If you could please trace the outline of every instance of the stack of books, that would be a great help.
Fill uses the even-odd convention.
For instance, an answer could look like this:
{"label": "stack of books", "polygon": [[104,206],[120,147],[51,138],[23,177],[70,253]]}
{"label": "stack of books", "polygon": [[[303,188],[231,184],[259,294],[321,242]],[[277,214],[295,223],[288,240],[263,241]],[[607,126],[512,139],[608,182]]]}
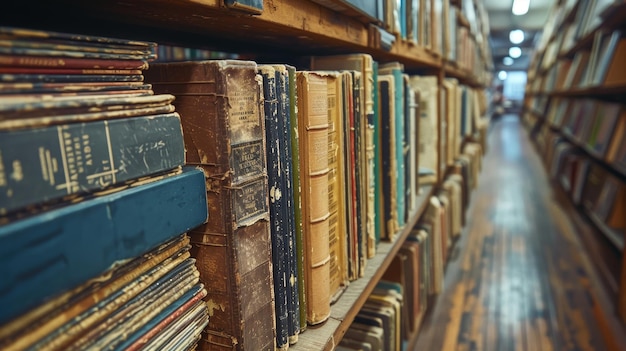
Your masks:
{"label": "stack of books", "polygon": [[0,348],[7,351],[31,348],[51,350],[161,347],[186,349],[194,346],[208,320],[208,310],[201,300],[206,294],[193,260],[189,258],[189,239],[182,234],[207,220],[206,189],[202,171],[184,167],[184,146],[179,114],[174,111],[172,95],[154,95],[150,85],[144,84],[142,72],[155,57],[156,45],[152,43],[11,28],[0,28],[0,274],[4,277],[0,283]]}

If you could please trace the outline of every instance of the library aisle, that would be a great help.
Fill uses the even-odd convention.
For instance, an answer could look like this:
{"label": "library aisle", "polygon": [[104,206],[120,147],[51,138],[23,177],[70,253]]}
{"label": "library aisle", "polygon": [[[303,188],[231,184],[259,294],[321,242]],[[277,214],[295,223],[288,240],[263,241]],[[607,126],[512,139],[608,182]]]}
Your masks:
{"label": "library aisle", "polygon": [[423,323],[415,350],[542,350],[626,350],[624,330],[607,306],[605,297],[600,289],[591,287],[598,284],[574,230],[574,226],[556,199],[539,158],[517,116],[507,114],[502,120],[492,121],[489,137],[489,149],[484,159],[479,184],[472,197],[472,203],[467,215],[467,225],[460,241],[456,243],[446,270],[444,292],[437,299]]}

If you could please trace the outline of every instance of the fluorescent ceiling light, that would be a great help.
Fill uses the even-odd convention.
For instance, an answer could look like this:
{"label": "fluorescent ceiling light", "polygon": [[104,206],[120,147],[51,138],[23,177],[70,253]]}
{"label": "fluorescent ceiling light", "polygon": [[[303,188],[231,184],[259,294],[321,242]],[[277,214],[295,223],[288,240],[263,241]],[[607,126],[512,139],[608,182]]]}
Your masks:
{"label": "fluorescent ceiling light", "polygon": [[511,47],[509,50],[509,56],[515,59],[515,58],[519,58],[521,56],[522,52],[521,48],[517,47]]}
{"label": "fluorescent ceiling light", "polygon": [[500,71],[498,74],[498,78],[501,80],[505,80],[507,77],[507,72],[505,71]]}
{"label": "fluorescent ceiling light", "polygon": [[506,56],[503,60],[503,64],[507,66],[509,66],[513,64],[514,62],[513,58]]}
{"label": "fluorescent ceiling light", "polygon": [[510,41],[514,44],[519,44],[523,42],[524,40],[524,33],[522,30],[516,29],[518,30],[512,30],[510,33],[509,37]]}
{"label": "fluorescent ceiling light", "polygon": [[523,15],[527,13],[529,9],[529,6],[530,0],[514,0],[513,2],[512,9],[512,13],[515,15]]}

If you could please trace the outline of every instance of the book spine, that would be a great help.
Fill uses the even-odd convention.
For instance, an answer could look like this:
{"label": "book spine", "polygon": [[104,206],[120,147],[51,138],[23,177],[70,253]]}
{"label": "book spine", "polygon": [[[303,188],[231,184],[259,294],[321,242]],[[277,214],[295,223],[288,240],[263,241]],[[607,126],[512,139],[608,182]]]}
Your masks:
{"label": "book spine", "polygon": [[404,217],[404,223],[408,222],[412,207],[412,187],[411,176],[417,173],[412,173],[411,162],[411,140],[414,139],[411,134],[412,116],[412,98],[413,92],[410,88],[408,75],[403,75],[404,108],[404,113],[403,140],[402,147],[404,171],[404,206],[405,210]]}
{"label": "book spine", "polygon": [[395,93],[394,97],[395,105],[395,153],[397,174],[396,183],[397,189],[396,193],[397,211],[397,230],[404,226],[405,220],[405,185],[404,144],[404,112],[405,108],[404,103],[404,82],[400,68],[393,70],[395,89]]}
{"label": "book spine", "polygon": [[374,156],[373,163],[374,198],[374,229],[376,244],[380,243],[381,235],[384,231],[382,188],[382,174],[381,147],[382,143],[381,136],[381,115],[380,104],[381,106],[378,79],[378,62],[373,61],[372,66],[373,70],[372,74],[373,78],[372,87],[373,104],[374,108],[373,131],[372,139]]}
{"label": "book spine", "polygon": [[141,60],[113,60],[105,59],[83,58],[50,57],[42,56],[0,55],[0,66],[5,67],[28,67],[37,68],[92,69],[105,69],[110,70],[114,69],[137,70],[144,70],[148,69],[148,62]]}
{"label": "book spine", "polygon": [[279,103],[277,96],[277,77],[275,69],[271,66],[259,66],[259,71],[263,78],[263,82],[265,117],[265,132],[267,143],[266,149],[269,199],[270,224],[272,243],[272,256],[276,321],[276,345],[278,350],[285,350],[288,346],[288,324],[287,275],[287,255],[286,250],[288,245],[286,231],[288,230],[285,200],[287,196],[284,180],[285,174],[282,169],[285,161],[283,156],[281,118],[278,111]]}
{"label": "book spine", "polygon": [[186,169],[182,174],[165,177],[158,181],[131,188],[109,195],[105,195],[57,209],[0,227],[0,267],[3,278],[0,282],[0,302],[5,306],[0,322],[3,323],[61,292],[70,289],[103,272],[115,262],[140,255],[157,245],[204,222],[207,217],[207,211],[203,204],[206,200],[203,173],[195,169]]}
{"label": "book spine", "polygon": [[382,124],[381,129],[381,140],[384,141],[381,148],[382,160],[382,171],[383,175],[382,182],[383,193],[387,196],[383,196],[384,202],[384,223],[385,227],[384,234],[384,238],[388,240],[392,240],[396,232],[397,224],[396,218],[397,214],[396,207],[396,195],[395,197],[397,179],[396,175],[397,169],[395,166],[395,123],[394,112],[395,104],[393,99],[394,93],[394,79],[392,75],[380,75],[379,80]]}
{"label": "book spine", "polygon": [[365,142],[365,131],[367,127],[367,121],[363,119],[364,105],[363,77],[360,71],[355,71],[353,74],[353,96],[354,102],[353,106],[354,112],[355,146],[355,164],[356,206],[358,249],[358,277],[362,277],[365,271],[367,252],[367,243],[368,239],[367,226],[367,167]]}
{"label": "book spine", "polygon": [[288,334],[289,344],[296,344],[300,330],[300,309],[298,292],[302,275],[298,275],[297,251],[299,246],[296,242],[296,238],[294,218],[295,217],[294,194],[294,185],[292,181],[292,177],[294,162],[293,160],[291,140],[292,129],[291,124],[291,98],[290,94],[291,84],[289,74],[289,67],[282,65],[275,66],[277,75],[277,96],[279,100],[278,111],[279,111],[278,126],[280,133],[281,149],[280,153],[281,159],[281,169],[284,174],[283,178],[284,186],[283,198],[286,209],[285,219],[287,224],[286,226],[284,246],[286,254],[286,265],[288,313]]}
{"label": "book spine", "polygon": [[265,350],[275,348],[275,320],[269,215],[265,147],[265,133],[262,78],[256,74],[256,63],[249,61],[220,60],[209,61],[155,64],[145,76],[154,86],[155,91],[166,91],[176,96],[176,109],[180,111],[186,150],[186,163],[196,164],[204,170],[207,186],[207,204],[211,220],[190,232],[193,245],[191,252],[196,259],[201,279],[207,290],[206,302],[209,308],[210,321],[199,344],[199,349],[214,350]]}
{"label": "book spine", "polygon": [[358,231],[357,233],[358,222],[356,208],[356,163],[355,140],[354,117],[354,106],[352,82],[352,74],[347,71],[342,73],[343,81],[343,86],[342,91],[344,98],[345,108],[343,124],[345,145],[344,149],[346,157],[345,166],[346,174],[345,179],[346,189],[345,193],[347,213],[347,245],[349,261],[348,272],[349,270],[349,280],[354,280],[358,278]]}
{"label": "book spine", "polygon": [[294,213],[294,219],[293,223],[294,227],[295,247],[297,275],[298,279],[296,278],[299,307],[299,317],[300,331],[303,332],[306,328],[307,324],[306,319],[306,304],[305,283],[304,278],[305,274],[304,255],[304,246],[302,218],[301,182],[300,161],[300,157],[298,111],[298,100],[296,76],[296,71],[294,67],[288,66],[289,78],[290,124],[290,132],[292,176]]}
{"label": "book spine", "polygon": [[367,258],[374,257],[378,240],[376,236],[377,231],[375,225],[376,218],[375,207],[376,196],[375,195],[375,184],[376,184],[374,155],[376,151],[374,141],[376,112],[374,108],[374,84],[375,86],[372,57],[364,55],[363,69],[364,93],[364,97],[365,115],[367,123],[364,129],[365,133],[364,137],[365,143],[366,196],[367,202],[366,208],[367,214],[366,228],[367,238]]}
{"label": "book spine", "polygon": [[148,175],[182,166],[184,162],[184,146],[179,114],[173,113],[165,115],[71,124],[13,131],[0,131],[0,204],[0,214],[5,214],[32,205],[101,189]]}
{"label": "book spine", "polygon": [[340,101],[341,82],[338,75],[332,75],[330,74],[326,76],[328,90],[327,88],[328,108],[328,124],[329,128],[328,139],[328,149],[329,171],[328,175],[329,213],[330,276],[330,289],[331,301],[336,301],[343,291],[347,282],[347,254],[345,236],[345,222],[342,180],[343,176],[343,155],[338,151],[343,149],[340,125],[340,118],[342,111],[342,105]]}
{"label": "book spine", "polygon": [[307,301],[307,323],[312,324],[318,324],[326,320],[330,314],[329,269],[330,265],[329,250],[329,241],[328,164],[328,132],[327,83],[323,77],[311,72],[298,72],[298,92],[300,148],[303,152],[301,160],[301,171],[304,175],[302,181],[302,195],[305,247],[305,273]]}

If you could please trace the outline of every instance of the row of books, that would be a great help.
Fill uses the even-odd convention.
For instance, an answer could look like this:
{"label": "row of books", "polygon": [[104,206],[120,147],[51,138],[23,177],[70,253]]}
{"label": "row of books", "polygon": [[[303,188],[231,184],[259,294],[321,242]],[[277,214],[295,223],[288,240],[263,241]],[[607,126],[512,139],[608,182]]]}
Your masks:
{"label": "row of books", "polygon": [[[575,89],[583,89],[600,86],[610,86],[623,85],[626,81],[626,76],[622,67],[622,63],[626,58],[626,39],[622,30],[600,29],[594,31],[588,45],[582,47],[573,53],[569,53],[577,39],[575,33],[582,27],[579,22],[568,23],[567,30],[560,32],[541,55],[536,57],[535,65],[547,73],[539,75],[533,81],[531,87],[534,92],[544,92],[561,91]],[[585,7],[581,4],[579,8],[581,13]]]}
{"label": "row of books", "polygon": [[550,176],[558,181],[560,185],[570,197],[575,205],[582,207],[607,236],[608,240],[620,250],[625,246],[622,234],[626,227],[623,214],[626,204],[626,183],[623,178],[611,173],[602,165],[597,163],[585,153],[555,132],[545,127],[537,138],[546,151],[546,161],[550,166]]}
{"label": "row of books", "polygon": [[155,55],[154,43],[11,28],[0,28],[3,44],[0,55],[0,270],[3,278],[0,284],[0,348],[4,350],[145,349],[193,349],[208,321],[208,310],[202,300],[206,293],[189,252],[189,239],[182,234],[207,220],[205,179],[202,171],[184,167],[184,144],[179,115],[174,111],[172,95],[155,95],[150,85],[143,83],[143,72]]}
{"label": "row of books", "polygon": [[413,231],[409,235],[397,254],[341,341],[337,349],[342,350],[405,350],[410,339],[416,334],[432,297],[442,292],[444,267],[452,244],[460,235],[472,186],[468,180],[475,176],[473,168],[480,168],[481,147],[475,143],[469,143],[455,171],[450,174],[429,202],[426,210]]}
{"label": "row of books", "polygon": [[237,59],[239,55],[212,50],[184,47],[185,46],[166,45],[160,44],[156,49],[157,57],[155,62],[164,62],[191,61],[215,59]]}
{"label": "row of books", "polygon": [[341,1],[315,0],[317,3],[339,12],[355,15],[361,18],[365,17],[365,21],[377,24],[371,28],[377,29],[369,34],[378,38],[375,46],[390,50],[393,43],[397,40],[402,40],[423,47],[448,61],[458,63],[459,67],[478,73],[482,77],[487,71],[485,62],[492,61],[487,40],[488,28],[485,8],[481,2],[470,0],[455,2],[447,1],[419,0],[395,0],[372,2],[351,0]]}
{"label": "row of books", "polygon": [[[198,347],[208,349],[222,345],[249,349],[286,348],[308,324],[319,324],[329,317],[330,304],[350,281],[361,276],[368,259],[374,255],[379,237],[391,240],[415,212],[420,184],[436,183],[440,173],[455,162],[463,139],[479,128],[480,100],[478,92],[448,79],[440,91],[436,77],[408,77],[397,62],[378,66],[367,54],[311,58],[311,71],[298,71],[287,65],[258,65],[254,62],[229,60],[153,64],[143,77],[149,61],[156,59],[156,44],[150,43],[9,28],[0,29],[10,45],[0,61],[2,76],[0,104],[1,157],[0,200],[4,257],[0,266],[8,278],[2,282],[2,303],[12,307],[3,312],[1,323],[12,326],[25,313],[79,286],[93,292],[91,280],[119,260],[130,260],[187,231],[198,272],[189,266],[187,270],[205,285],[208,314],[208,326]],[[437,107],[440,102],[448,108],[441,126],[445,140],[437,159]],[[24,338],[37,342],[22,330],[3,341],[8,344]],[[74,309],[75,297],[62,308]],[[188,339],[197,341],[197,327]],[[27,261],[34,254],[39,260]]]}
{"label": "row of books", "polygon": [[[331,304],[351,281],[362,276],[368,258],[374,256],[378,240],[392,240],[417,209],[417,198],[420,184],[435,183],[438,178],[438,162],[452,161],[464,137],[473,133],[480,108],[476,91],[448,80],[450,111],[445,131],[451,136],[447,145],[450,154],[437,160],[437,105],[440,94],[435,77],[410,77],[402,72],[402,64],[392,63],[378,66],[368,54],[310,58],[311,71],[299,71],[288,65],[258,65],[250,61],[211,61],[153,64],[146,77],[158,93],[174,94],[177,111],[181,113],[187,153],[187,163],[199,166],[214,183],[209,188],[217,192],[214,199],[209,190],[209,209],[218,208],[217,221],[191,231],[202,279],[207,286],[209,301],[225,308],[213,310],[205,340],[209,346],[232,341],[260,350],[273,341],[272,331],[251,329],[255,325],[270,325],[274,314],[277,346],[286,349],[308,325],[322,323],[329,317]],[[274,296],[276,303],[269,304],[270,299],[248,299],[253,296]],[[215,280],[215,271],[227,272],[223,281]],[[259,181],[264,174],[269,175],[266,189]],[[267,285],[268,272],[272,272],[273,284]],[[233,219],[223,224],[219,218]],[[214,257],[224,258],[217,263]],[[210,259],[214,264],[204,265]]]}
{"label": "row of books", "polygon": [[626,107],[620,103],[603,101],[589,98],[581,99],[552,98],[547,111],[546,120],[552,126],[560,130],[597,159],[602,160],[611,165],[624,174],[626,174],[626,140],[624,136],[626,132]]}

